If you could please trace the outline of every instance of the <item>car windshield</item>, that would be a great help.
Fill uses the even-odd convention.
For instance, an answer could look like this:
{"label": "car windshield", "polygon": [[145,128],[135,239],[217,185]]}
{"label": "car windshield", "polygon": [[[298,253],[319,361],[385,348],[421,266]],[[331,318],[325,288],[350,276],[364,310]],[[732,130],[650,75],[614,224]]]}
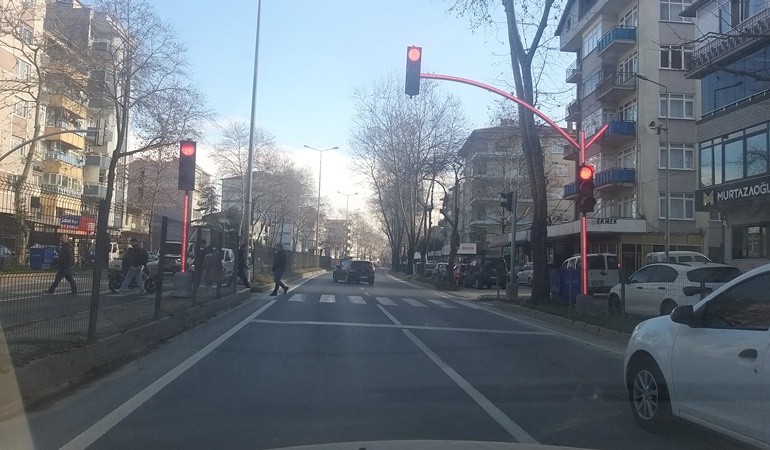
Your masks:
{"label": "car windshield", "polygon": [[[220,449],[428,447],[439,448],[546,446],[608,450],[770,448],[770,323],[770,289],[737,287],[770,266],[770,0],[255,0],[2,0],[0,15],[0,449]],[[134,241],[146,252],[123,252]]]}

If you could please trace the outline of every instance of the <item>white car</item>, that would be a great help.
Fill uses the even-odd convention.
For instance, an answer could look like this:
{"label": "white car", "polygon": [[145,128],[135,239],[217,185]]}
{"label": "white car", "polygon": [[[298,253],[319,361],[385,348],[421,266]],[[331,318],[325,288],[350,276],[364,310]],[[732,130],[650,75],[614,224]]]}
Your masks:
{"label": "white car", "polygon": [[680,305],[670,315],[649,319],[636,326],[626,348],[624,360],[624,378],[634,419],[644,428],[653,430],[663,427],[673,415],[759,447],[770,448],[770,360],[768,356],[770,343],[770,265],[765,265],[738,277],[706,297],[696,305]]}
{"label": "white car", "polygon": [[532,287],[532,283],[533,265],[530,263],[523,265],[517,274],[516,279],[517,285],[525,284]]}
{"label": "white car", "polygon": [[[159,257],[157,252],[148,252],[148,262],[146,266],[152,276],[157,274],[159,262]],[[108,266],[108,271],[121,271],[122,269],[123,258],[126,252],[122,252],[118,257],[109,261]]]}
{"label": "white car", "polygon": [[[630,315],[647,316],[668,315],[676,306],[685,304],[694,305],[706,294],[711,292],[742,274],[738,268],[729,265],[707,262],[691,262],[689,263],[655,263],[644,266],[630,276],[625,287],[625,312]],[[608,300],[609,312],[614,315],[620,315],[621,309],[622,286],[618,284],[611,288]]]}

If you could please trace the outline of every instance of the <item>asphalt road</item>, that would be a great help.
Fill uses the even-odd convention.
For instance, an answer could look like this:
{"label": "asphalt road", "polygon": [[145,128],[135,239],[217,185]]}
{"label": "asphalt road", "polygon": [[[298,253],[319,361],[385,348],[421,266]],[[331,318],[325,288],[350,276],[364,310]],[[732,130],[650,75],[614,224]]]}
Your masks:
{"label": "asphalt road", "polygon": [[643,432],[633,421],[621,380],[623,346],[517,318],[490,307],[400,282],[379,271],[375,286],[334,284],[329,274],[311,280],[281,296],[254,295],[253,301],[181,336],[99,380],[27,414],[36,448],[152,449],[275,448],[296,445],[373,440],[435,439],[525,442],[603,449],[710,449],[743,448],[739,443],[684,422],[666,436]]}

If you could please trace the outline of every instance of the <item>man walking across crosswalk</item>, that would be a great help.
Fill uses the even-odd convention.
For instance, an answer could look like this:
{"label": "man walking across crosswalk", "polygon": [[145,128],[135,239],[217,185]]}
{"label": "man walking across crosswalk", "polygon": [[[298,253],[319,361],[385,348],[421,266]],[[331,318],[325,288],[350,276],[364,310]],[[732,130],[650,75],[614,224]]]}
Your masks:
{"label": "man walking across crosswalk", "polygon": [[285,270],[286,262],[286,254],[283,249],[282,244],[278,243],[280,244],[276,244],[276,250],[274,262],[271,270],[272,270],[274,277],[275,287],[273,291],[270,295],[275,297],[280,286],[283,290],[284,295],[288,292],[288,287],[282,283],[281,278]]}

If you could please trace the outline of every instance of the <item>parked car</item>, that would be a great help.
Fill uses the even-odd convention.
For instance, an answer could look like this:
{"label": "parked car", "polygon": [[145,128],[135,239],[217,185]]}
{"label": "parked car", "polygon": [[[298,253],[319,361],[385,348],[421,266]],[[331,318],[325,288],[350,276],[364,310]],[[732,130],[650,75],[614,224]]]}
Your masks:
{"label": "parked car", "polygon": [[433,262],[427,262],[425,266],[425,274],[424,272],[425,277],[429,278],[433,278],[436,270],[437,264]]}
{"label": "parked car", "polygon": [[532,286],[533,263],[525,263],[519,270],[516,277],[516,281],[517,285],[525,284],[529,286]]}
{"label": "parked car", "polygon": [[455,285],[460,285],[463,281],[465,271],[467,270],[468,264],[462,263],[458,264],[455,264],[453,271],[453,281]]}
{"label": "parked car", "polygon": [[447,274],[448,263],[444,262],[438,262],[436,268],[434,271],[434,278],[435,278],[442,281],[446,280]]}
{"label": "parked car", "polygon": [[485,286],[488,288],[499,285],[502,289],[506,287],[507,266],[504,258],[500,257],[494,257],[476,256],[468,264],[467,270],[463,274],[463,287],[475,286],[478,290]]}
{"label": "parked car", "polygon": [[366,281],[371,285],[373,285],[375,280],[375,272],[373,264],[369,261],[365,260],[354,260],[346,260],[336,266],[333,272],[333,280],[335,283],[339,281],[344,281],[349,284],[354,282],[358,283],[362,281]]}
{"label": "parked car", "polygon": [[[159,264],[159,256],[157,252],[148,252],[148,262],[146,266],[147,269],[152,276],[157,275]],[[108,271],[113,272],[117,272],[122,271],[122,267],[123,259],[125,255],[125,251],[114,259],[110,260],[108,264]]]}
{"label": "parked car", "polygon": [[766,433],[770,421],[766,412],[770,406],[770,396],[764,395],[770,387],[770,378],[766,377],[770,344],[770,303],[767,296],[770,291],[770,265],[764,265],[733,279],[695,305],[679,305],[670,315],[649,319],[636,326],[626,348],[624,358],[624,380],[632,413],[637,423],[647,430],[665,429],[673,415],[762,448],[770,447],[770,434]]}
{"label": "parked car", "polygon": [[660,262],[710,262],[711,260],[701,253],[693,251],[670,251],[668,257],[668,261],[666,261],[665,252],[656,252],[648,253],[645,257],[645,265]]}
{"label": "parked car", "polygon": [[[690,263],[656,263],[645,266],[633,273],[629,278],[625,290],[625,312],[632,315],[648,316],[667,315],[677,306],[686,304],[693,305],[697,303],[705,293],[709,293],[741,275],[741,271],[735,267],[723,264],[707,262],[692,262]],[[610,313],[616,315],[620,314],[621,285],[619,284],[611,289],[608,302]]]}
{"label": "parked car", "polygon": [[[232,276],[234,269],[235,256],[233,250],[228,248],[221,248],[222,258],[221,262],[222,268],[222,279]],[[193,264],[194,259],[194,255],[188,259],[189,265],[189,270],[195,272],[195,264]],[[166,272],[165,267],[163,272]]]}
{"label": "parked car", "polygon": [[[617,285],[620,281],[619,276],[619,263],[616,255],[608,253],[594,253],[587,255],[587,262],[588,266],[587,275],[588,280],[587,293],[589,294],[609,292],[613,286]],[[563,262],[562,269],[581,270],[582,266],[582,259],[580,254],[576,254]]]}

